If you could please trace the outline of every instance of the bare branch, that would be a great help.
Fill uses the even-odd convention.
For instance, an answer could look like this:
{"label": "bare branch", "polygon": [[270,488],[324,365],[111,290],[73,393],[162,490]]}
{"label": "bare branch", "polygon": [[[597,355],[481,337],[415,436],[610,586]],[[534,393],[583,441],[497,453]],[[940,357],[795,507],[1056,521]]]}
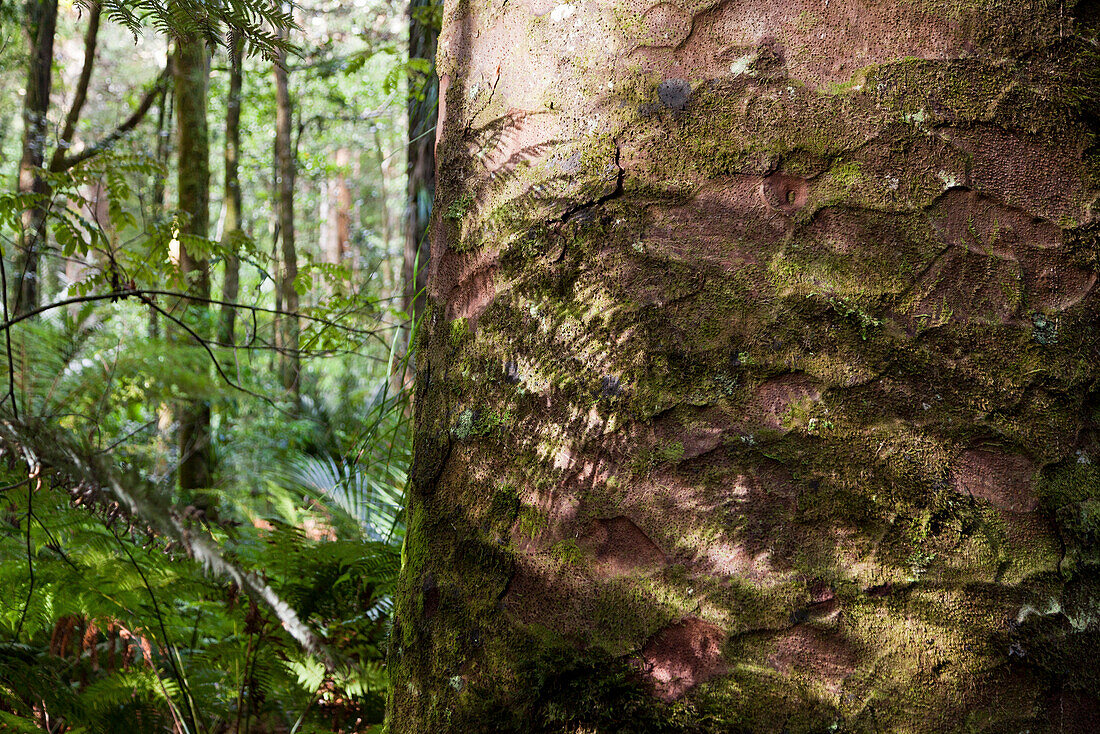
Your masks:
{"label": "bare branch", "polygon": [[220,377],[231,387],[252,397],[262,400],[281,412],[286,412],[273,400],[268,396],[249,390],[233,380],[225,372],[207,340],[200,335],[180,319],[174,316],[147,297],[139,296],[140,300],[163,316],[176,324],[185,331],[206,351]]}
{"label": "bare branch", "polygon": [[116,301],[132,297],[159,296],[189,300],[214,305],[222,305],[258,313],[297,318],[335,328],[347,333],[365,337],[378,339],[383,345],[388,346],[374,330],[347,326],[326,318],[295,312],[291,312],[252,305],[196,296],[174,291],[154,289],[124,289],[105,293],[71,297],[40,306],[30,311],[8,319],[0,324],[0,330],[5,330],[18,323],[45,312],[70,305],[107,300]]}
{"label": "bare branch", "polygon": [[64,122],[57,146],[51,159],[50,170],[55,171],[65,170],[63,166],[66,151],[70,146],[85,103],[95,62],[98,35],[102,10],[102,4],[97,0],[91,0],[89,22],[85,37],[83,66],[76,87],[72,104]]}
{"label": "bare branch", "polygon": [[138,106],[124,122],[112,132],[92,145],[71,156],[64,156],[59,160],[55,159],[51,164],[50,171],[56,173],[65,171],[97,155],[107,149],[123,136],[135,128],[142,120],[169,79],[168,68],[162,71],[153,84],[146,92]]}

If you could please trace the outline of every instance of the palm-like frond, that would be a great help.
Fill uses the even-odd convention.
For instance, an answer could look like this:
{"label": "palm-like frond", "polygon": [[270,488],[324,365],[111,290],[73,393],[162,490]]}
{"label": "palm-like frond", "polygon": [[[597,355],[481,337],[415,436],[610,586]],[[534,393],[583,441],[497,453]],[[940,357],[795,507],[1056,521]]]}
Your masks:
{"label": "palm-like frond", "polygon": [[398,542],[403,538],[403,489],[406,478],[404,468],[395,462],[379,462],[372,467],[376,471],[328,456],[324,457],[299,456],[292,465],[289,479],[305,491],[330,500],[333,505],[353,520],[366,538],[372,541],[385,543]]}

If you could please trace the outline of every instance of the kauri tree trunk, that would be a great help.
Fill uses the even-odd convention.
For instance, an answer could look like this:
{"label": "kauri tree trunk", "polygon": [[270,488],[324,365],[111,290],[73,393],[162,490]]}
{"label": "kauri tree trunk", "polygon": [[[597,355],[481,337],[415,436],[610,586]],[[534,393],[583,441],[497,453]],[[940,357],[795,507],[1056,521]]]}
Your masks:
{"label": "kauri tree trunk", "polygon": [[438,179],[423,348],[417,361],[415,460],[409,491],[408,531],[392,643],[391,732],[929,732],[1089,732],[1100,714],[1100,360],[1099,63],[1097,3],[1050,0],[783,0],[597,3],[455,1],[447,5],[439,48],[441,95]]}

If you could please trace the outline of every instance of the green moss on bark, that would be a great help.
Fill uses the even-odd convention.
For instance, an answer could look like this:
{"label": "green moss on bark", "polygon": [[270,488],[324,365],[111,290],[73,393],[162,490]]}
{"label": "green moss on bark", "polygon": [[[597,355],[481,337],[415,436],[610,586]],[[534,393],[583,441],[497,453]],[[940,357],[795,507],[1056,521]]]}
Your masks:
{"label": "green moss on bark", "polygon": [[[894,60],[843,59],[852,80],[818,88],[788,76],[806,50],[765,43],[717,77],[694,77],[690,63],[653,72],[673,50],[646,47],[598,80],[561,69],[562,88],[493,71],[454,82],[441,147],[440,213],[435,232],[438,270],[418,368],[416,464],[410,486],[410,522],[394,637],[391,721],[402,732],[1056,731],[1067,709],[1095,706],[1095,678],[1085,664],[1096,643],[1098,401],[1095,203],[1095,53],[1066,31],[1055,4],[920,1],[911,6],[952,18],[950,50]],[[553,55],[602,33],[635,35],[646,16],[594,20],[580,35],[578,18],[508,21],[511,5],[491,11],[495,33],[537,37]],[[595,65],[600,51],[586,46],[575,56]],[[490,105],[483,85],[502,74]],[[804,17],[792,33],[818,27]]]}

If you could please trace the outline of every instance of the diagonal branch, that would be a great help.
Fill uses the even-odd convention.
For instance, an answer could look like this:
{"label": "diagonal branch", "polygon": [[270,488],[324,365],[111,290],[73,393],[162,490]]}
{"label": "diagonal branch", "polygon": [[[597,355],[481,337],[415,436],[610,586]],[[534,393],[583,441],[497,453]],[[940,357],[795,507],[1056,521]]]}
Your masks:
{"label": "diagonal branch", "polygon": [[111,458],[98,455],[73,443],[57,426],[35,421],[14,419],[9,413],[0,420],[0,440],[20,448],[29,459],[109,492],[129,514],[136,516],[162,536],[178,544],[209,571],[231,581],[244,591],[270,608],[290,635],[306,650],[320,657],[330,668],[336,665],[332,653],[307,623],[300,619],[294,609],[267,584],[260,575],[242,568],[227,557],[215,539],[199,527],[187,527],[178,513],[159,496],[153,483],[132,475],[122,478],[118,473]]}
{"label": "diagonal branch", "polygon": [[70,156],[66,155],[59,158],[55,156],[50,168],[51,172],[57,173],[66,171],[79,164],[97,155],[107,149],[123,136],[135,128],[142,120],[162,90],[168,82],[169,76],[167,68],[162,71],[153,84],[146,92],[138,106],[125,121],[120,124],[115,130],[95,143]]}
{"label": "diagonal branch", "polygon": [[57,146],[51,159],[50,170],[55,172],[65,170],[63,166],[66,152],[70,146],[85,103],[95,62],[98,35],[103,5],[97,0],[92,0],[90,4],[90,13],[89,22],[85,37],[83,66],[77,84],[72,104],[66,116]]}

